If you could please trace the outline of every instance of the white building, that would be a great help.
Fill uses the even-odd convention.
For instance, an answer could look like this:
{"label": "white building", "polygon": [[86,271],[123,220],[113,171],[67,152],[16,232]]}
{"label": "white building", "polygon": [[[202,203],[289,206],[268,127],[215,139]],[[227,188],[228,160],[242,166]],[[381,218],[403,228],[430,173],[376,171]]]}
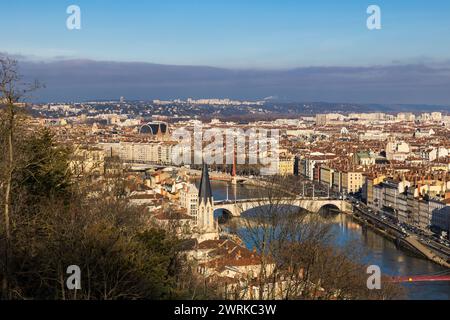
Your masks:
{"label": "white building", "polygon": [[399,121],[406,121],[411,122],[415,121],[415,115],[412,113],[399,113],[396,119]]}
{"label": "white building", "polygon": [[391,140],[387,143],[386,148],[386,156],[387,160],[392,161],[405,161],[406,159],[410,154],[410,145],[405,142],[399,142]]}
{"label": "white building", "polygon": [[143,143],[124,142],[116,143],[99,143],[99,147],[103,149],[107,157],[117,156],[122,160],[126,162],[132,162],[145,163],[169,165],[172,163],[172,150],[175,143],[169,142],[155,142]]}
{"label": "white building", "polygon": [[198,195],[199,191],[195,184],[185,184],[181,190],[180,191],[180,203],[181,207],[186,209],[187,210],[187,214],[190,215],[194,220],[196,224],[197,222],[198,206]]}

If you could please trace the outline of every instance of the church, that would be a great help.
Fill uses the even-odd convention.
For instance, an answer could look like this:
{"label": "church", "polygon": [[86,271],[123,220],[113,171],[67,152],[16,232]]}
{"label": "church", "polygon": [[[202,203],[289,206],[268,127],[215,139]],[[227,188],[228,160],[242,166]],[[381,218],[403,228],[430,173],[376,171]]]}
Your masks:
{"label": "church", "polygon": [[218,225],[214,218],[214,201],[212,193],[211,185],[209,177],[208,168],[206,164],[203,165],[201,180],[200,181],[198,198],[197,217],[197,233],[196,237],[199,242],[207,240],[215,240],[219,239]]}

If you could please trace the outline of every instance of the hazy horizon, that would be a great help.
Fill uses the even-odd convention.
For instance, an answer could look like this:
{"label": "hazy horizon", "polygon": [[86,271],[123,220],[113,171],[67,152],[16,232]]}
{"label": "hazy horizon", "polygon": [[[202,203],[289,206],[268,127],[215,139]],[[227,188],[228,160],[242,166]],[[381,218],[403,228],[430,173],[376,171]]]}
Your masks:
{"label": "hazy horizon", "polygon": [[312,102],[334,102],[368,104],[416,104],[449,106],[450,102],[450,61],[421,63],[359,66],[318,66],[276,69],[234,69],[206,66],[178,65],[169,65],[139,62],[99,61],[88,59],[69,59],[65,58],[43,59],[18,55],[9,55],[19,61],[21,74],[29,81],[36,79],[43,83],[46,87],[33,94],[33,101],[44,102],[102,100],[117,100],[121,95],[130,100],[173,99],[180,98],[228,98],[244,100],[261,100],[267,97],[273,97],[279,101]]}

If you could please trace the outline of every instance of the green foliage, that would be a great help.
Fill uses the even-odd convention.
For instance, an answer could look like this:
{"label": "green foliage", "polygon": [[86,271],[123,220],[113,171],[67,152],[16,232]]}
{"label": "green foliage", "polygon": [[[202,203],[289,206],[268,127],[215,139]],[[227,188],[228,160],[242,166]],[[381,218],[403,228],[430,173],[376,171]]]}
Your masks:
{"label": "green foliage", "polygon": [[22,186],[26,188],[27,193],[34,198],[47,197],[55,196],[66,197],[70,195],[70,179],[69,160],[70,150],[66,147],[55,143],[54,136],[49,129],[43,129],[35,135],[29,136],[23,147],[23,153],[25,154],[26,164],[21,171],[23,181]]}
{"label": "green foliage", "polygon": [[176,285],[175,280],[178,268],[177,264],[176,239],[170,239],[167,235],[165,231],[153,228],[142,233],[137,236],[137,240],[143,245],[148,258],[145,264],[145,270],[148,275],[149,281],[153,284],[154,292],[158,298],[166,298],[173,297],[174,292],[173,289]]}

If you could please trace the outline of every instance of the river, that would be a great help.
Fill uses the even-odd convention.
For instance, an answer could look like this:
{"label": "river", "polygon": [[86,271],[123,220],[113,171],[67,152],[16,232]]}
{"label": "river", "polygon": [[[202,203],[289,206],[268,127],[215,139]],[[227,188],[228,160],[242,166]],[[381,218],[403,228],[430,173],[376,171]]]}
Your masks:
{"label": "river", "polygon": [[[336,235],[336,246],[342,246],[351,241],[356,241],[367,255],[365,259],[368,264],[379,266],[384,274],[393,275],[409,276],[430,274],[434,274],[447,270],[427,260],[416,257],[403,250],[397,249],[394,243],[388,240],[369,229],[363,228],[353,221],[351,217],[340,213],[333,221],[333,229]],[[421,299],[430,300],[450,300],[450,282],[427,282],[429,283],[402,284],[406,287],[407,298],[417,300]],[[217,200],[233,199],[244,199],[250,197],[255,188],[239,185],[235,186],[229,185],[225,182],[211,181],[214,199]]]}

